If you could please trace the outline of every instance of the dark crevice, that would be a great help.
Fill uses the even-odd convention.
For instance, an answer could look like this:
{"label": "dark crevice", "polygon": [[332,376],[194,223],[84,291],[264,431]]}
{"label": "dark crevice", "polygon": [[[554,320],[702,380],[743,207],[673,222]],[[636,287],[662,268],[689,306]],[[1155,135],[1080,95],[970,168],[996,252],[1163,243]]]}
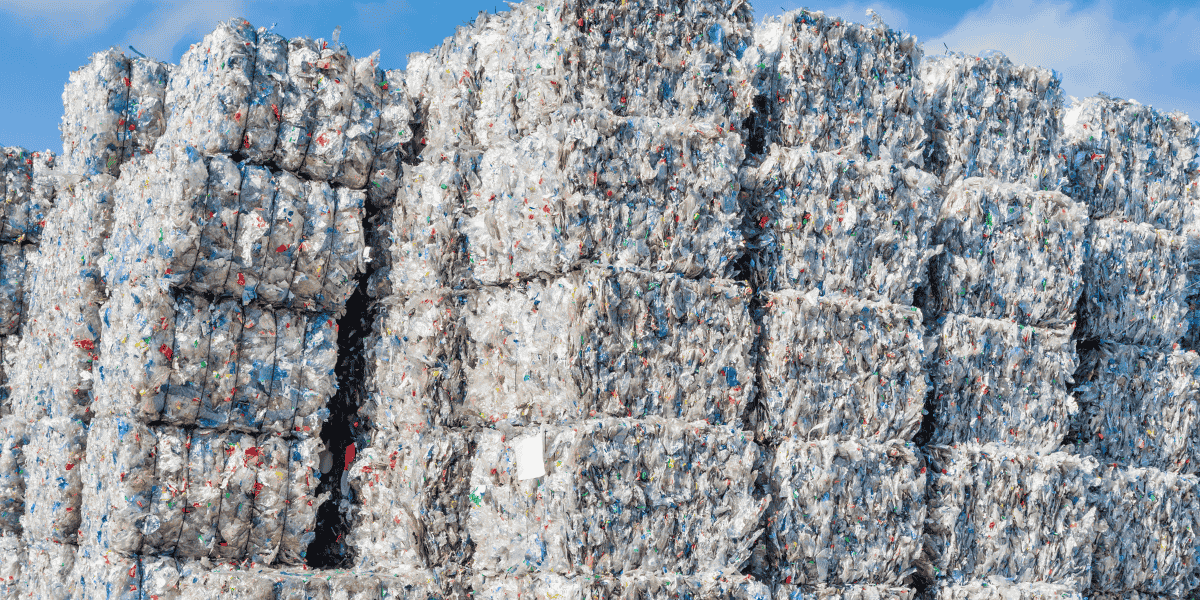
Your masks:
{"label": "dark crevice", "polygon": [[936,421],[934,408],[936,397],[936,391],[935,386],[931,385],[927,392],[925,400],[920,428],[913,438],[913,443],[917,446],[922,448],[926,446],[930,441],[936,428]]}
{"label": "dark crevice", "polygon": [[743,120],[742,127],[747,134],[745,142],[746,152],[752,155],[761,155],[766,148],[766,141],[768,118],[768,106],[766,96],[762,95],[756,95],[753,102],[754,110],[747,118]]}

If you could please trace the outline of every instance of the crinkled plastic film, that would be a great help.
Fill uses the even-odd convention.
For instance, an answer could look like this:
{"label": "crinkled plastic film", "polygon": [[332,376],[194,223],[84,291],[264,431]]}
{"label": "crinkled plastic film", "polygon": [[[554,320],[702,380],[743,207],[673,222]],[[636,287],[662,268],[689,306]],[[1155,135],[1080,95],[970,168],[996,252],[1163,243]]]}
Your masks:
{"label": "crinkled plastic film", "polygon": [[26,550],[26,562],[22,567],[23,576],[20,585],[20,597],[24,600],[64,600],[77,597],[77,579],[73,577],[76,558],[76,550],[74,546],[41,541],[29,541]]}
{"label": "crinkled plastic film", "polygon": [[256,33],[254,70],[246,116],[246,127],[240,150],[246,155],[249,161],[258,164],[270,162],[276,158],[276,144],[282,127],[280,107],[288,81],[288,40],[277,34],[260,27]]}
{"label": "crinkled plastic film", "polygon": [[0,194],[3,194],[4,204],[0,212],[0,240],[18,243],[29,241],[38,241],[46,211],[52,206],[54,177],[49,173],[56,159],[52,152],[32,152],[19,147],[0,147],[0,167],[2,171],[0,186]]}
{"label": "crinkled plastic film", "polygon": [[352,66],[354,83],[352,104],[348,112],[348,119],[342,160],[335,175],[332,179],[335,183],[354,189],[360,189],[368,184],[376,150],[376,139],[379,128],[384,99],[382,85],[384,72],[379,67],[379,50],[369,56],[353,60]]}
{"label": "crinkled plastic film", "polygon": [[236,210],[242,174],[237,165],[230,158],[223,155],[217,155],[207,160],[208,174],[206,201],[200,212],[205,219],[199,239],[199,248],[191,274],[191,287],[199,292],[220,293],[227,280],[235,247],[238,219]]}
{"label": "crinkled plastic film", "polygon": [[460,177],[453,165],[439,160],[435,162],[424,162],[405,169],[395,206],[391,208],[393,233],[389,250],[391,267],[390,281],[393,291],[401,293],[416,292],[445,287],[461,287],[467,275],[460,246],[462,241],[456,229],[462,205]]}
{"label": "crinkled plastic film", "polygon": [[288,442],[278,436],[263,436],[258,443],[259,460],[253,494],[254,510],[251,520],[249,541],[246,550],[246,556],[256,564],[273,564],[282,541],[286,506],[288,499],[290,457],[292,451]]}
{"label": "crinkled plastic film", "polygon": [[149,507],[148,515],[141,524],[143,538],[141,551],[143,555],[160,553],[175,555],[187,508],[188,464],[190,444],[193,430],[169,426],[157,426],[152,428],[158,442],[154,450],[154,482],[150,489],[148,503]]}
{"label": "crinkled plastic film", "polygon": [[978,444],[1001,443],[1032,450],[1053,451],[1062,443],[1078,410],[1077,402],[1068,391],[1078,362],[1070,329],[1037,328],[1000,320],[984,319],[948,314],[940,318],[930,343],[935,344],[930,371],[934,394],[931,410],[937,425],[932,441],[939,444],[972,443]]}
{"label": "crinkled plastic film", "polygon": [[1079,453],[1093,456],[1103,464],[1119,463],[1131,467],[1151,467],[1174,473],[1194,473],[1200,468],[1195,459],[1200,441],[1200,424],[1197,420],[1200,396],[1200,356],[1190,351],[1162,351],[1146,347],[1102,343],[1080,355],[1082,379],[1076,389],[1080,410],[1074,430],[1076,449]]}
{"label": "crinkled plastic film", "polygon": [[83,175],[104,174],[117,175],[127,134],[124,124],[130,90],[130,61],[115,47],[92,55],[88,64],[71,74],[63,93],[64,111],[60,128],[63,133],[63,153],[60,166],[72,173]]}
{"label": "crinkled plastic film", "polygon": [[413,124],[417,121],[416,108],[404,85],[405,72],[400,70],[386,70],[379,84],[383,96],[373,161],[367,184],[367,195],[375,205],[388,206],[393,205],[404,169],[403,160],[408,157],[407,146],[413,138]]}
{"label": "crinkled plastic film", "polygon": [[1093,541],[1096,534],[1097,508],[1088,499],[1098,483],[1099,469],[1094,459],[1058,452],[1039,456],[1026,449],[992,444],[985,445],[961,444],[956,447],[927,446],[931,472],[925,528],[925,571],[938,579],[961,585],[969,580],[996,576],[1019,582],[1035,582],[1064,585],[1081,592],[1092,580]]}
{"label": "crinkled plastic film", "polygon": [[878,585],[812,586],[803,586],[784,584],[775,586],[772,598],[776,600],[912,600],[918,597],[916,589]]}
{"label": "crinkled plastic film", "polygon": [[79,598],[109,598],[115,600],[141,600],[142,565],[137,557],[126,557],[115,553],[99,551],[84,548],[76,558],[71,576],[76,586],[75,592]]}
{"label": "crinkled plastic film", "polygon": [[891,163],[832,153],[814,153],[807,147],[788,149],[775,148],[751,176],[756,182],[756,201],[751,216],[757,230],[758,268],[764,289],[819,289],[825,292],[912,305],[915,288],[925,283],[925,266],[935,251],[930,238],[941,206],[940,187],[935,176],[912,167],[902,169]]}
{"label": "crinkled plastic film", "polygon": [[1091,500],[1097,511],[1091,592],[1119,592],[1128,590],[1179,597],[1189,593],[1200,586],[1200,575],[1196,563],[1200,555],[1194,540],[1194,531],[1200,527],[1200,500],[1197,496],[1198,479],[1194,476],[1173,474],[1150,468],[1127,469],[1105,465],[1101,468],[1099,486]]}
{"label": "crinkled plastic film", "polygon": [[1082,269],[1086,251],[1087,210],[1085,206],[1058,192],[1032,190],[1020,185],[973,177],[958,182],[948,191],[934,239],[946,249],[935,261],[930,289],[938,312],[951,312],[969,316],[1015,320],[1024,324],[1064,328],[1075,323],[1075,307],[1082,288]]}
{"label": "crinkled plastic film", "polygon": [[1122,343],[1167,347],[1180,340],[1188,331],[1187,298],[1189,289],[1187,243],[1185,238],[1144,224],[1124,223],[1111,218],[1093,222],[1089,231],[1090,255],[1084,264],[1083,274],[1084,290],[1079,316],[1080,336],[1087,339],[1105,339]]}
{"label": "crinkled plastic film", "polygon": [[770,478],[774,501],[766,525],[768,542],[779,563],[775,567],[780,576],[795,583],[810,585],[864,583],[899,585],[916,570],[913,562],[920,556],[925,515],[926,483],[919,460],[909,442],[873,444],[855,440],[836,442],[831,440],[807,441],[792,438],[783,441],[775,450]]}
{"label": "crinkled plastic film", "polygon": [[[1047,600],[1051,598],[1067,600],[1083,600],[1084,596],[1076,589],[1071,586],[1034,582],[1014,582],[1001,577],[990,577],[960,584],[944,584],[937,587],[935,593],[937,600]],[[1103,597],[1090,590],[1086,596],[1090,598]]]}
{"label": "crinkled plastic film", "polygon": [[29,439],[28,432],[29,428],[22,418],[12,415],[0,417],[0,475],[0,537],[7,536],[19,537],[22,530],[21,519],[25,509],[25,454]]}
{"label": "crinkled plastic film", "polygon": [[167,108],[165,103],[167,90],[173,69],[172,65],[145,57],[129,59],[129,79],[125,84],[128,88],[128,100],[123,122],[119,123],[126,129],[122,161],[127,162],[137,156],[152,152],[158,139],[164,133]]}
{"label": "crinkled plastic film", "polygon": [[911,439],[919,429],[928,384],[925,373],[924,329],[920,309],[834,296],[821,297],[816,289],[805,293],[784,290],[764,296],[762,356],[758,367],[763,387],[760,404],[767,413],[756,428],[769,438],[797,437],[801,439],[861,439],[870,440]]}
{"label": "crinkled plastic film", "polygon": [[[717,571],[694,576],[682,576],[675,574],[632,572],[613,577],[589,576],[573,577],[548,573],[511,577],[495,577],[475,576],[472,580],[473,597],[482,600],[519,600],[523,598],[574,598],[592,600],[614,600],[628,598],[703,598],[715,600],[767,600],[790,597],[773,594],[768,584],[734,573]],[[863,594],[863,600],[878,600],[877,596]],[[893,600],[911,600],[911,596],[907,598],[900,596]],[[860,600],[856,593],[853,600]]]}
{"label": "crinkled plastic film", "polygon": [[81,521],[81,504],[84,484],[83,477],[86,441],[88,430],[83,422],[65,417],[43,418],[30,426],[29,441],[25,448],[25,514],[20,520],[26,542],[43,541],[59,544],[75,544]]}
{"label": "crinkled plastic film", "polygon": [[29,250],[27,246],[5,244],[0,247],[0,335],[8,336],[18,333],[23,319],[27,263],[29,254],[35,254],[37,250]]}
{"label": "crinkled plastic film", "polygon": [[193,431],[189,442],[186,496],[184,501],[187,508],[184,512],[182,525],[176,546],[175,555],[181,557],[198,557],[215,556],[214,549],[218,540],[217,526],[222,503],[222,472],[226,458],[225,447],[230,433],[199,429]]}
{"label": "crinkled plastic film", "polygon": [[333,46],[324,45],[311,66],[310,79],[300,81],[311,85],[312,118],[309,144],[303,167],[301,171],[311,179],[329,181],[336,175],[345,155],[345,143],[350,114],[354,104],[353,57],[335,43]]}
{"label": "crinkled plastic film", "polygon": [[21,569],[27,565],[25,547],[19,534],[3,531],[0,535],[0,599],[7,600],[17,600],[20,596],[20,585],[24,580]]}
{"label": "crinkled plastic film", "polygon": [[320,453],[326,448],[320,438],[315,436],[290,442],[290,458],[288,468],[288,482],[283,521],[283,529],[276,561],[281,564],[296,565],[304,563],[306,550],[315,535],[318,508],[328,497],[328,493],[313,495],[321,477],[320,469]]}
{"label": "crinkled plastic film", "polygon": [[125,556],[135,555],[143,549],[143,538],[152,515],[152,489],[157,483],[155,467],[158,438],[152,429],[134,420],[118,417],[97,419],[90,426],[87,441],[87,459],[79,468],[83,471],[83,517],[80,529],[80,545]]}

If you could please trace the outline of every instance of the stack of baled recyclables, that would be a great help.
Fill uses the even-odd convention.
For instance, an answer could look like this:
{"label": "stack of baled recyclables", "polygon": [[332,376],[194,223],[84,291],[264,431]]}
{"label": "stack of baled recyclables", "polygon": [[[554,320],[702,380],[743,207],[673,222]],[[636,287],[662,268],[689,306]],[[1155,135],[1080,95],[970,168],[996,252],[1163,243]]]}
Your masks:
{"label": "stack of baled recyclables", "polygon": [[1090,218],[1087,235],[1090,252],[1083,270],[1083,293],[1079,312],[1080,364],[1075,387],[1080,409],[1072,430],[1076,451],[1097,461],[1098,484],[1092,495],[1096,513],[1094,553],[1089,594],[1181,596],[1200,586],[1194,531],[1200,524],[1197,467],[1200,456],[1200,428],[1196,422],[1200,395],[1200,360],[1196,353],[1194,322],[1195,271],[1198,134],[1195,123],[1182,113],[1163,113],[1138,103],[1100,96],[1075,102],[1065,110],[1063,156],[1068,169],[1069,193],[1088,207]]}
{"label": "stack of baled recyclables", "polygon": [[769,465],[742,417],[755,393],[755,328],[748,285],[738,280],[744,211],[734,174],[744,155],[740,127],[751,98],[736,58],[750,40],[751,14],[744,2],[560,2],[516,4],[509,13],[481,16],[431,52],[410,57],[406,86],[424,121],[416,139],[420,161],[405,173],[390,216],[389,277],[375,288],[385,295],[369,347],[369,398],[361,413],[373,426],[371,444],[359,452],[350,474],[360,502],[349,540],[359,570],[414,570],[473,589],[474,597],[511,598],[557,593],[765,597],[771,591],[741,573],[759,536],[766,504],[755,483]]}
{"label": "stack of baled recyclables", "polygon": [[940,182],[923,164],[927,108],[917,71],[923,54],[914,37],[887,29],[878,21],[866,26],[831,18],[819,12],[796,11],[763,22],[742,59],[757,98],[747,137],[760,145],[739,174],[751,211],[746,222],[761,313],[760,393],[751,426],[773,453],[768,473],[770,506],[763,547],[755,554],[755,569],[772,582],[777,597],[850,594],[862,590],[897,600],[914,598],[913,576],[921,554],[926,513],[926,472],[913,439],[920,429],[927,388],[924,318],[913,297],[925,284],[926,266],[935,249],[931,236],[940,204]]}

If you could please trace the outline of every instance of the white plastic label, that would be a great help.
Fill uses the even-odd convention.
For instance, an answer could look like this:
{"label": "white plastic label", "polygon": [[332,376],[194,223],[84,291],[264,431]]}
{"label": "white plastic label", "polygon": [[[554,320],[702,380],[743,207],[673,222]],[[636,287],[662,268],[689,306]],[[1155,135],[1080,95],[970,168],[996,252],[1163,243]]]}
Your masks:
{"label": "white plastic label", "polygon": [[526,480],[545,476],[544,448],[543,435],[540,431],[532,435],[516,440],[513,446],[516,463],[518,480]]}

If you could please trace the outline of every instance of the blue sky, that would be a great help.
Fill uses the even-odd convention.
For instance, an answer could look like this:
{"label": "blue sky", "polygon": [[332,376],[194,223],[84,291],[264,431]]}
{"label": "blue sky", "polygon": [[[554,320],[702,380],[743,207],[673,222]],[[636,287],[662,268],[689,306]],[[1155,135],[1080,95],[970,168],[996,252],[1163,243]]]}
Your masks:
{"label": "blue sky", "polygon": [[[90,54],[116,44],[122,48],[132,45],[147,55],[177,63],[189,44],[197,42],[221,19],[242,15],[256,26],[275,26],[275,31],[285,36],[329,37],[334,27],[341,25],[341,39],[354,55],[365,55],[379,48],[384,68],[405,67],[408,53],[428,50],[481,11],[505,10],[506,4],[495,0],[342,2],[300,1],[285,3],[221,0],[200,3],[127,0],[0,0],[0,19],[16,24],[0,33],[0,44],[9,49],[0,67],[4,90],[0,97],[0,144],[60,151],[61,92],[70,72],[85,63]],[[804,6],[863,22],[866,8],[875,9],[890,26],[914,33],[925,44],[926,54],[939,54],[947,48],[972,53],[996,49],[1018,62],[1055,68],[1063,75],[1066,92],[1079,98],[1103,91],[1168,110],[1179,109],[1200,120],[1200,3],[1165,0],[1082,1],[1078,0],[898,0],[882,2],[795,2],[791,0],[752,0],[758,19]]]}

